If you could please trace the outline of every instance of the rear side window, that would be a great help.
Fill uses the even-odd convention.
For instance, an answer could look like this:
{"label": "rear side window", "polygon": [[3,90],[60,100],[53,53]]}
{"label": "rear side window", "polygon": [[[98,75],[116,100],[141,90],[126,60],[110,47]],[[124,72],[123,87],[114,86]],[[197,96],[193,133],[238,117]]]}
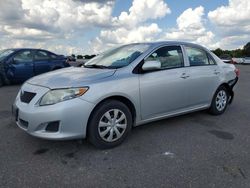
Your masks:
{"label": "rear side window", "polygon": [[202,66],[207,65],[214,64],[216,63],[212,60],[214,59],[209,58],[209,57],[205,51],[197,48],[189,47],[185,47],[187,54],[189,60],[190,66]]}
{"label": "rear side window", "polygon": [[158,61],[161,63],[161,67],[162,69],[175,68],[182,67],[183,65],[183,58],[182,51],[180,46],[168,46],[160,48],[153,52],[150,56],[145,59],[145,61]]}
{"label": "rear side window", "polygon": [[50,59],[50,58],[47,52],[39,50],[35,53],[35,55],[34,59],[37,60],[46,60]]}
{"label": "rear side window", "polygon": [[55,54],[51,53],[49,53],[49,56],[53,59],[57,59],[57,56]]}

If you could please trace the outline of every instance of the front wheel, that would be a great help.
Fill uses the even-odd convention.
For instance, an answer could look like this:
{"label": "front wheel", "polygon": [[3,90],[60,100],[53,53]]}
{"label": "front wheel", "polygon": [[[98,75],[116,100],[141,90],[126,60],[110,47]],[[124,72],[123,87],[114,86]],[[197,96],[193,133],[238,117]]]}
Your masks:
{"label": "front wheel", "polygon": [[98,148],[105,149],[111,148],[117,146],[122,143],[127,136],[131,129],[132,125],[132,116],[130,111],[128,107],[123,103],[119,101],[113,100],[109,100],[101,104],[96,108],[91,116],[90,121],[88,125],[88,138],[91,143]]}
{"label": "front wheel", "polygon": [[209,110],[210,113],[214,115],[218,115],[222,114],[226,110],[228,103],[229,96],[227,88],[223,86],[220,86],[215,93],[215,94],[212,101],[211,106]]}
{"label": "front wheel", "polygon": [[1,88],[4,84],[3,80],[0,74],[0,86]]}

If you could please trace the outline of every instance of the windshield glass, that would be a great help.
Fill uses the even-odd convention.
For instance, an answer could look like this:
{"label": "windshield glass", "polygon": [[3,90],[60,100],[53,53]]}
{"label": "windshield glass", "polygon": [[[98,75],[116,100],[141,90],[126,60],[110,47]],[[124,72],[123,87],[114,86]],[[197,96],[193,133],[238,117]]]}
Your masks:
{"label": "windshield glass", "polygon": [[0,53],[0,60],[2,60],[9,55],[15,51],[13,50],[1,50]]}
{"label": "windshield glass", "polygon": [[92,68],[120,68],[128,65],[138,57],[150,47],[150,45],[148,44],[129,44],[131,45],[126,45],[107,51],[97,56],[89,61],[85,64],[85,67]]}

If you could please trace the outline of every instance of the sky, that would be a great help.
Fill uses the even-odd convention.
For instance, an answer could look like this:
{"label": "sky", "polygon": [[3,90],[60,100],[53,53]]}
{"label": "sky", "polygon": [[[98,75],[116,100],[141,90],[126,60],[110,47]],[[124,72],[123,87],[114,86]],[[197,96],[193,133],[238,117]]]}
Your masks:
{"label": "sky", "polygon": [[222,48],[223,49],[231,49],[242,48],[246,43],[250,41],[250,0],[195,0],[183,1],[177,0],[173,1],[167,0],[59,0],[0,0],[0,49],[25,47],[28,48],[40,48],[47,49],[59,54],[69,55],[73,53],[76,54],[90,54],[99,53],[113,47],[129,43],[155,41],[165,41],[169,40],[193,42],[204,46],[210,49]]}

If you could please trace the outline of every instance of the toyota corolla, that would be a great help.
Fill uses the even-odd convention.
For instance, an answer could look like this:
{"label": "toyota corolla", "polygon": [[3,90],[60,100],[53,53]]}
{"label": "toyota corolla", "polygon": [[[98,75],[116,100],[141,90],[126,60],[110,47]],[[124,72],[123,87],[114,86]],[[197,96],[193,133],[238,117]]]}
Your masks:
{"label": "toyota corolla", "polygon": [[214,54],[202,46],[190,43],[180,42],[156,42],[154,43],[140,43],[124,45],[105,52],[97,56],[80,68],[72,67],[55,71],[31,78],[23,84],[14,102],[13,109],[17,125],[26,132],[34,136],[46,139],[58,140],[87,138],[94,145],[99,148],[110,148],[119,145],[128,135],[132,127],[146,123],[199,110],[207,109],[211,114],[218,115],[223,113],[232,101],[234,94],[233,88],[237,81],[239,72],[234,65],[224,63]]}

